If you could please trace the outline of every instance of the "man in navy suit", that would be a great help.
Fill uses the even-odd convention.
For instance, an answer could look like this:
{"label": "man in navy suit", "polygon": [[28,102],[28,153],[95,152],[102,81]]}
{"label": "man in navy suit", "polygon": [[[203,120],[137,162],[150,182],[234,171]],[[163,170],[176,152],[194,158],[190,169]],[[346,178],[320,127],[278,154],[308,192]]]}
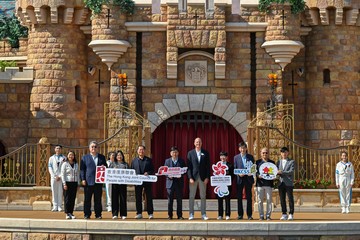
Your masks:
{"label": "man in navy suit", "polygon": [[194,204],[197,187],[199,186],[201,202],[201,212],[203,221],[210,219],[206,215],[206,188],[210,178],[210,159],[209,154],[206,150],[202,149],[202,142],[200,138],[195,138],[194,143],[195,148],[189,151],[187,155],[189,184],[189,220],[194,220]]}
{"label": "man in navy suit", "polygon": [[89,219],[91,216],[91,199],[94,194],[94,204],[95,216],[98,220],[102,218],[102,190],[103,184],[95,183],[96,171],[97,166],[106,166],[106,160],[104,155],[97,153],[97,141],[91,141],[89,145],[90,154],[84,155],[81,160],[80,165],[80,175],[81,183],[84,188],[84,219]]}
{"label": "man in navy suit", "polygon": [[[243,190],[245,187],[245,191],[247,203],[247,214],[248,220],[253,220],[252,215],[252,187],[254,183],[254,178],[253,174],[238,174],[237,177],[237,189],[238,211],[238,220],[243,219],[243,206],[242,202],[243,196]],[[247,153],[247,144],[243,142],[238,144],[240,153],[234,157],[234,169],[248,169],[254,164],[254,160],[253,156]]]}
{"label": "man in navy suit", "polygon": [[[184,180],[184,175],[182,175],[178,178],[176,178],[167,176],[166,179],[166,185],[168,201],[168,219],[172,219],[173,217],[173,206],[174,194],[176,194],[177,206],[177,218],[182,220],[183,219],[182,214],[182,200],[183,196]],[[164,165],[170,167],[178,167],[182,168],[185,167],[185,162],[183,159],[179,158],[179,152],[177,146],[172,146],[170,152],[171,158],[166,159]]]}
{"label": "man in navy suit", "polygon": [[[136,210],[136,214],[135,218],[140,220],[143,216],[142,215],[143,208],[142,207],[142,194],[144,188],[147,204],[147,210],[149,218],[149,219],[153,219],[153,213],[154,209],[153,208],[152,187],[152,183],[148,182],[143,182],[143,184],[141,185],[135,185]],[[131,167],[133,169],[135,169],[136,174],[138,175],[140,174],[145,176],[154,174],[154,167],[152,161],[152,159],[146,156],[145,155],[145,146],[141,145],[137,148],[138,157],[134,158],[132,162]]]}

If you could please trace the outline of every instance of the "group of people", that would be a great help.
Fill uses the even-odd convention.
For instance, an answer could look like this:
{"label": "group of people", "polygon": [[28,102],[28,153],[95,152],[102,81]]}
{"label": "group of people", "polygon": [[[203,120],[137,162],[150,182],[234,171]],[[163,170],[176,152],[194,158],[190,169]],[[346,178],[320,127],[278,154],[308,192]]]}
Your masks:
{"label": "group of people", "polygon": [[[91,201],[94,197],[94,210],[96,219],[102,219],[102,183],[96,183],[96,166],[102,166],[110,168],[134,169],[137,175],[153,175],[155,171],[152,159],[145,155],[145,146],[139,145],[137,151],[137,157],[133,159],[130,166],[126,163],[123,151],[111,152],[107,161],[104,155],[97,152],[97,142],[91,141],[89,145],[89,154],[83,156],[80,162],[80,171],[74,152],[70,151],[64,156],[60,145],[55,145],[55,154],[50,157],[48,166],[51,177],[52,200],[53,206],[52,211],[62,211],[62,196],[64,196],[64,209],[67,219],[75,219],[73,214],[76,195],[79,183],[84,187],[84,219],[91,219]],[[233,165],[228,160],[228,154],[224,151],[220,152],[219,157],[220,161],[228,167],[226,174],[236,178],[236,188],[238,221],[244,218],[243,197],[244,192],[246,200],[246,215],[248,220],[253,220],[252,197],[252,188],[255,183],[260,220],[271,220],[272,206],[272,193],[274,186],[274,179],[264,179],[259,171],[262,164],[267,163],[276,164],[278,178],[278,189],[282,213],[280,220],[294,220],[294,200],[293,196],[295,161],[289,158],[289,150],[286,146],[280,149],[280,159],[276,162],[269,159],[269,152],[267,148],[261,149],[261,158],[255,161],[253,156],[247,152],[247,144],[243,142],[238,145],[240,153],[234,157]],[[189,220],[194,220],[194,208],[195,196],[198,189],[201,201],[201,217],[204,221],[209,219],[206,214],[206,191],[210,178],[211,161],[208,151],[202,148],[202,141],[199,137],[194,142],[194,148],[188,152],[186,161],[180,158],[178,148],[174,146],[170,148],[170,158],[165,160],[164,166],[183,168],[187,166],[187,174],[189,181]],[[347,158],[347,152],[342,152],[341,160],[336,167],[336,185],[339,189],[342,213],[349,213],[351,198],[351,189],[354,182],[354,168]],[[112,219],[127,219],[127,190],[125,184],[107,184],[106,188],[108,209],[112,214]],[[184,175],[176,177],[166,176],[166,186],[168,202],[168,219],[173,219],[173,204],[175,196],[177,205],[176,211],[177,219],[183,219],[182,205],[184,184]],[[154,214],[152,191],[152,183],[144,182],[140,185],[135,185],[136,213],[135,219],[143,219],[143,190],[145,194],[148,218],[153,220]],[[229,220],[231,215],[230,194],[218,198],[218,220],[224,219],[224,209],[223,204],[225,200],[225,219]],[[256,164],[257,173],[234,174],[234,169],[247,169]],[[286,195],[289,203],[289,212],[287,208]],[[266,200],[266,210],[264,211],[264,200]],[[231,192],[231,186],[227,189]]]}

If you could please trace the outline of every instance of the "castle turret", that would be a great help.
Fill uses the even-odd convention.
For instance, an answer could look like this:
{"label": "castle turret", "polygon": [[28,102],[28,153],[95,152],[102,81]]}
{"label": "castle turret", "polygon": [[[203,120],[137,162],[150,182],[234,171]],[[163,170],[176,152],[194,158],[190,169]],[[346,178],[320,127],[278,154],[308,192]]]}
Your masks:
{"label": "castle turret", "polygon": [[42,1],[17,1],[16,11],[21,23],[29,27],[27,66],[34,67],[35,75],[30,98],[30,108],[31,116],[29,122],[29,131],[28,136],[30,142],[37,142],[44,134],[48,137],[50,142],[57,142],[68,145],[86,145],[87,140],[86,121],[87,117],[86,102],[86,88],[87,73],[86,64],[86,50],[85,37],[84,33],[80,30],[80,26],[89,21],[89,10],[83,6],[83,1],[75,1],[53,0],[47,5]]}
{"label": "castle turret", "polygon": [[357,136],[360,123],[360,105],[359,98],[360,94],[359,53],[360,45],[359,38],[360,34],[359,9],[359,5],[354,1],[311,1],[307,15],[307,20],[312,29],[306,39],[306,58],[305,62],[306,88],[306,116],[305,120],[306,140],[306,144],[315,147],[334,147],[339,145],[339,138],[341,145],[349,143],[351,139]]}

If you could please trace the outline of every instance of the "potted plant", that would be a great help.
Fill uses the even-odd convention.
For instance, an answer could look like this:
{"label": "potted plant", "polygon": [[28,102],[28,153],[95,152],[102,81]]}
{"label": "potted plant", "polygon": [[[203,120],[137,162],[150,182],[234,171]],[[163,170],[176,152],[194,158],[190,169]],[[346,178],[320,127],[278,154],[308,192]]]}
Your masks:
{"label": "potted plant", "polygon": [[287,3],[291,5],[291,11],[293,14],[297,14],[302,12],[305,10],[306,6],[305,1],[303,0],[259,0],[259,10],[263,12],[268,12],[272,4],[285,4]]}

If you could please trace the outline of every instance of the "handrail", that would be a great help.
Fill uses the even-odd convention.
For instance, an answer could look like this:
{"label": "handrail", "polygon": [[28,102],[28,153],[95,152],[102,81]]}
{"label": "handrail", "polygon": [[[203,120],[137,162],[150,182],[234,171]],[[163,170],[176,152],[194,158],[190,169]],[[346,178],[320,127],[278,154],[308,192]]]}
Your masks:
{"label": "handrail", "polygon": [[276,131],[284,138],[288,141],[300,147],[306,148],[311,150],[324,151],[334,150],[346,147],[347,146],[339,146],[331,148],[315,148],[296,142],[293,140],[289,138],[285,135],[277,128],[272,127],[268,127],[268,128]]}
{"label": "handrail", "polygon": [[3,159],[8,157],[21,150],[27,147],[28,146],[36,146],[36,144],[28,143],[27,143],[23,145],[9,153],[2,156],[0,156],[0,161]]}

